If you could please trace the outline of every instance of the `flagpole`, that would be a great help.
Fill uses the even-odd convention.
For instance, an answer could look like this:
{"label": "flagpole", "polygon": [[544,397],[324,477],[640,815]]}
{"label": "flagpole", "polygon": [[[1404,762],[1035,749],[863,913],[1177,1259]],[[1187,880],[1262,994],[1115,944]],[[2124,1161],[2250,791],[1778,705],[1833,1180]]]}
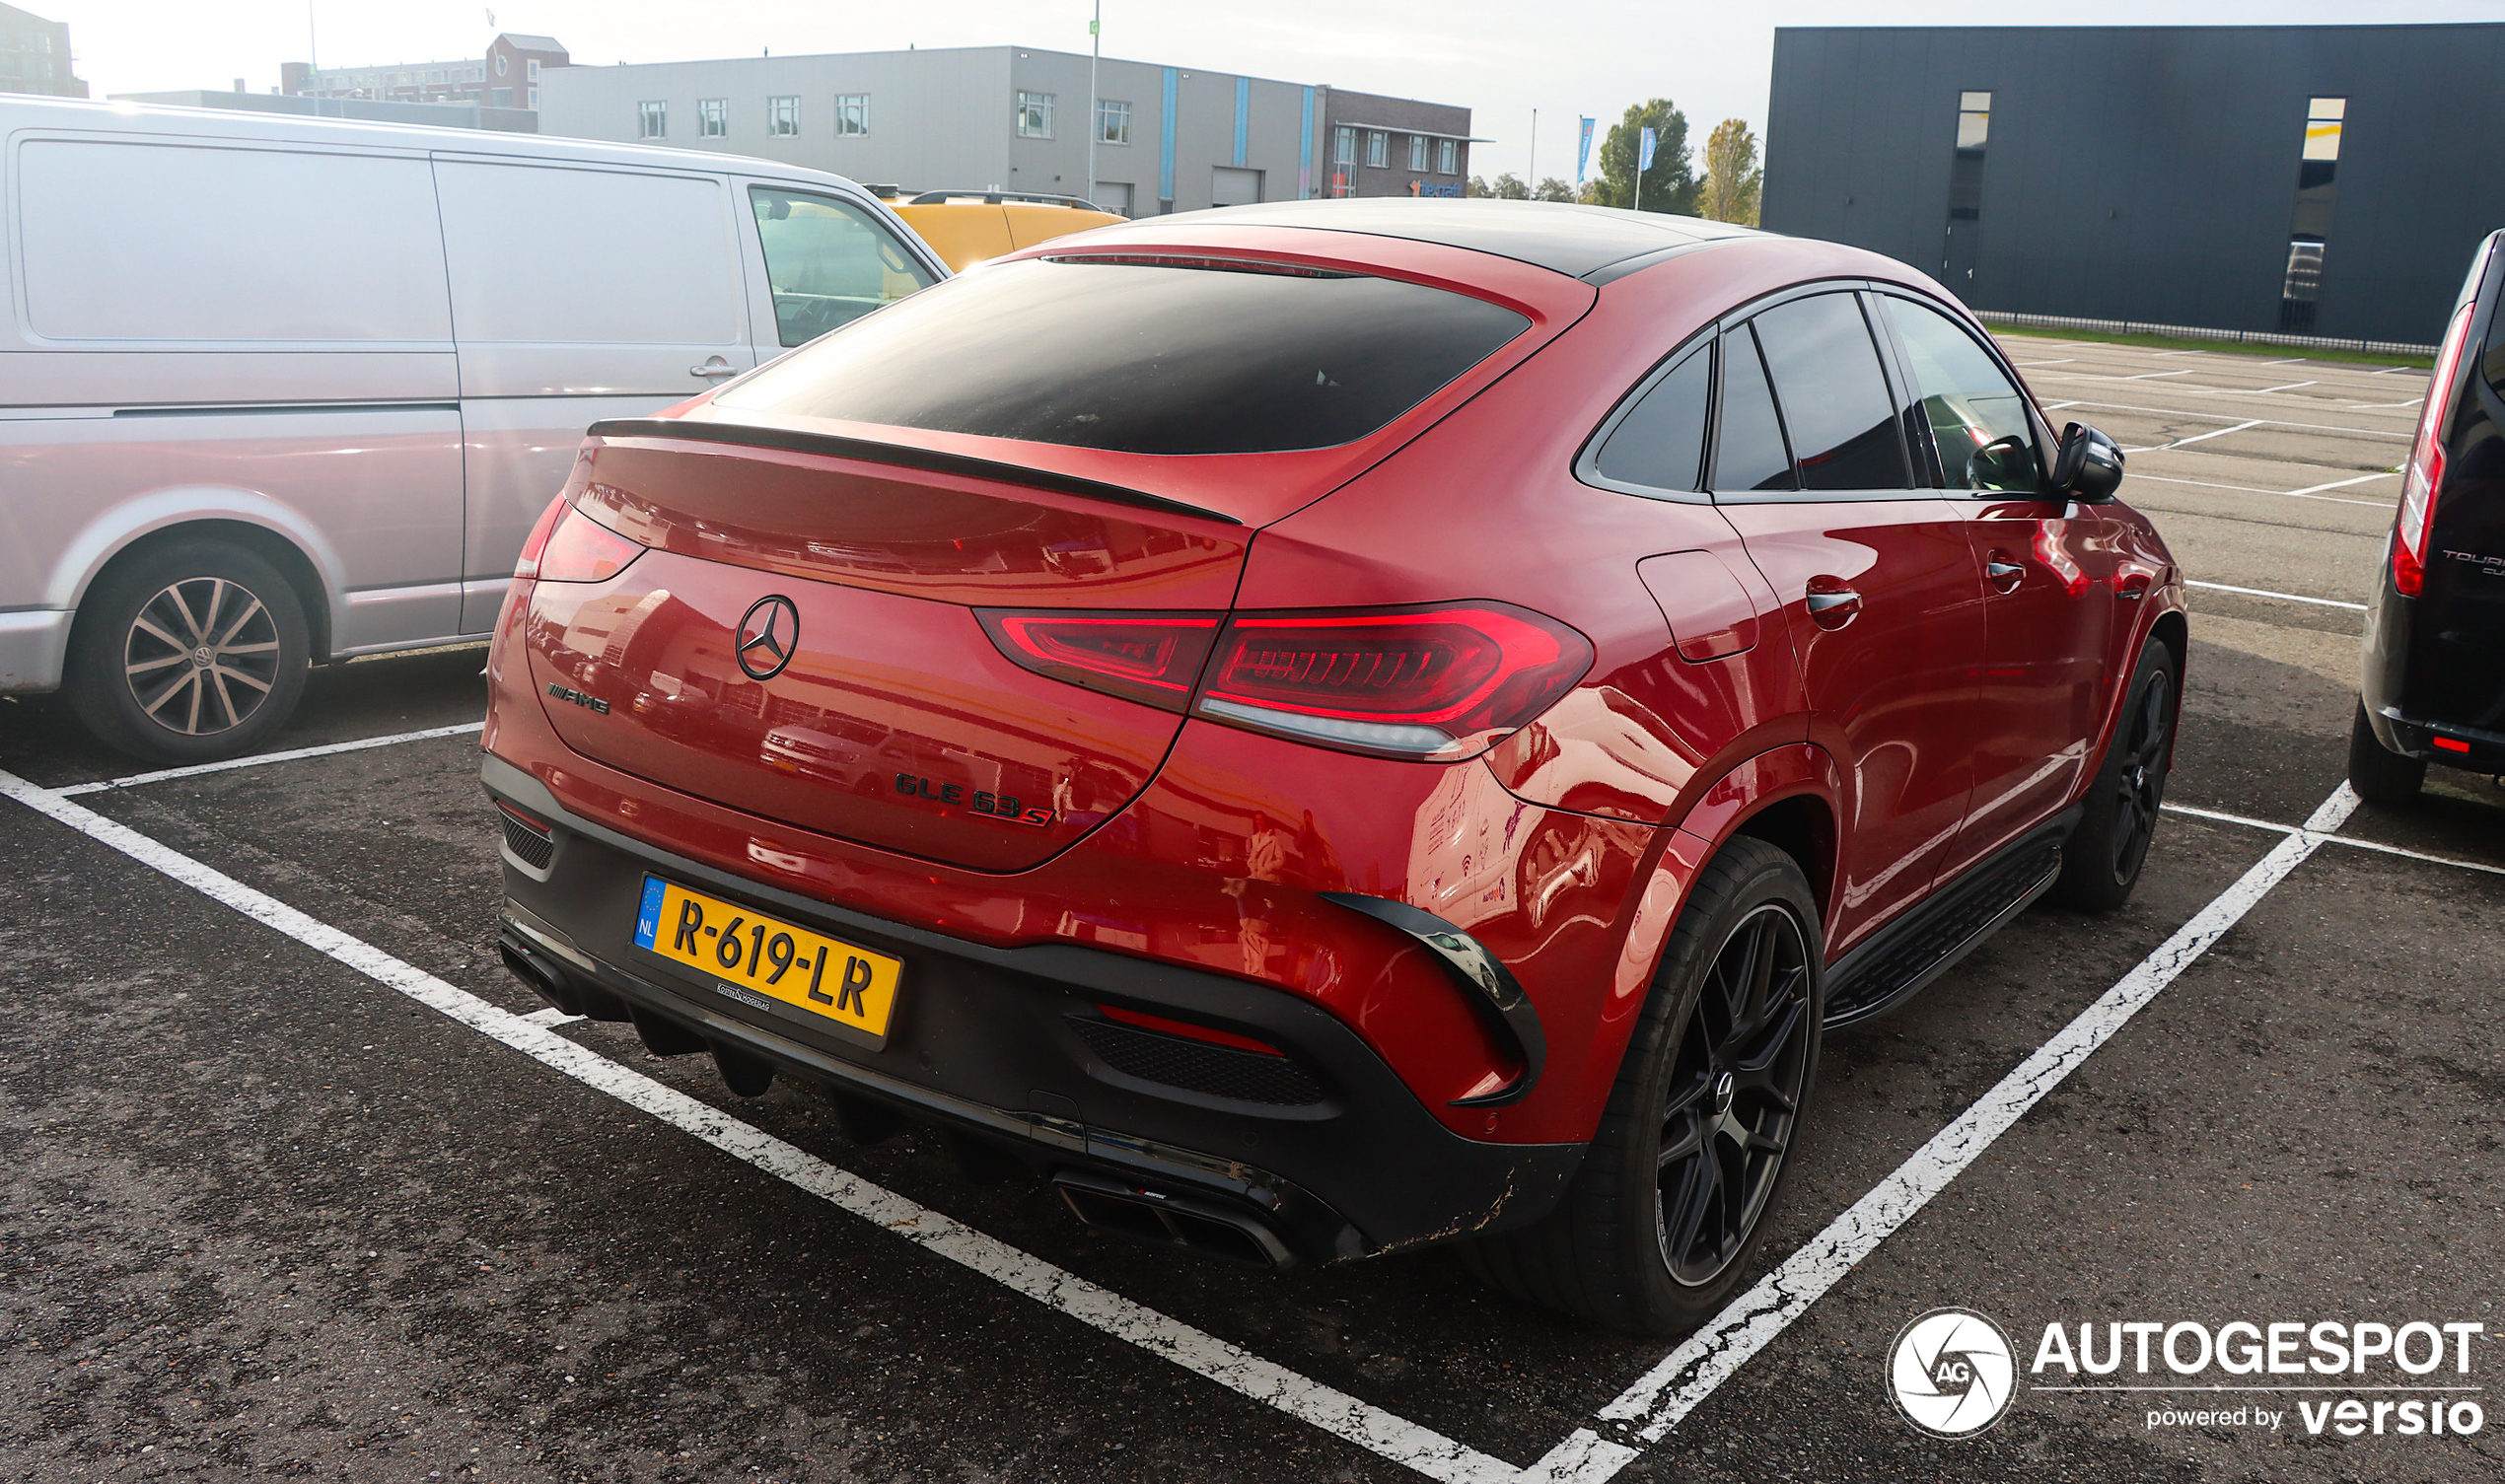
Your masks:
{"label": "flagpole", "polygon": [[1097,148],[1101,136],[1099,68],[1101,60],[1101,24],[1102,0],[1097,0],[1094,18],[1091,23],[1090,106],[1088,119],[1087,178],[1081,197],[1092,205],[1097,170]]}
{"label": "flagpole", "polygon": [[1632,143],[1636,154],[1636,169],[1634,178],[1634,195],[1632,209],[1640,213],[1641,188],[1644,166],[1642,158],[1642,140],[1639,126],[1639,132]]}
{"label": "flagpole", "polygon": [[1538,109],[1534,107],[1531,111],[1531,125],[1529,158],[1526,174],[1526,188],[1536,196],[1537,186],[1536,153]]}

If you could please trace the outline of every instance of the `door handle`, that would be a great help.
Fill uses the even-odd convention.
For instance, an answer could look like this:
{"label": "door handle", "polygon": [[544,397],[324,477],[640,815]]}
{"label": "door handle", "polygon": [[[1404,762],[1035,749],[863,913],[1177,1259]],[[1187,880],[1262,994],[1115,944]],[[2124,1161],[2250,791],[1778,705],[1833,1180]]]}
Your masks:
{"label": "door handle", "polygon": [[690,376],[707,379],[717,379],[736,375],[739,371],[723,357],[715,355],[701,364],[689,367],[687,372]]}
{"label": "door handle", "polygon": [[1832,576],[1821,576],[1810,579],[1805,597],[1806,607],[1812,622],[1823,629],[1831,631],[1845,627],[1859,614],[1862,601],[1859,593]]}
{"label": "door handle", "polygon": [[2022,564],[2006,561],[1996,556],[1986,562],[1986,576],[1991,586],[1998,592],[2005,594],[2015,590],[2023,578],[2025,569]]}

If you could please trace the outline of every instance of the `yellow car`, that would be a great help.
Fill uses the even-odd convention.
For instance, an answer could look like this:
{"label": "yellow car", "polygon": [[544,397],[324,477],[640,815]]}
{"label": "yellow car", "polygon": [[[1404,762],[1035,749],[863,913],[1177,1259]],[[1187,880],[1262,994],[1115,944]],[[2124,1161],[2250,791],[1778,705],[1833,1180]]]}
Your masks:
{"label": "yellow car", "polygon": [[926,191],[902,200],[878,187],[873,187],[955,272],[972,264],[1060,236],[1127,220],[1073,197],[997,191]]}

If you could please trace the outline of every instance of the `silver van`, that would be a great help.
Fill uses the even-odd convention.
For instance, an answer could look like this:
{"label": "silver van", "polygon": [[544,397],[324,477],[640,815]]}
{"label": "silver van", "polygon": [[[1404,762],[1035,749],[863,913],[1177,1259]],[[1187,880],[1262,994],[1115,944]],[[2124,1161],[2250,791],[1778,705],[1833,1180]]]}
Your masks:
{"label": "silver van", "polygon": [[0,329],[0,693],[65,689],[78,716],[109,745],[152,759],[191,762],[250,750],[285,723],[312,664],[486,635],[526,534],[565,479],[585,425],[668,406],[948,273],[941,261],[872,195],[843,178],[760,160],[532,136],[25,98],[0,98],[8,318]]}

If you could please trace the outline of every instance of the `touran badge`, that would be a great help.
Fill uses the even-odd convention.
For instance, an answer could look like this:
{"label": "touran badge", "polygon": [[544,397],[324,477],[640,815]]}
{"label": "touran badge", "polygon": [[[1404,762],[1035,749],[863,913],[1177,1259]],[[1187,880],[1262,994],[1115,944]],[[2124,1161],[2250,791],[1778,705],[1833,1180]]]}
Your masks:
{"label": "touran badge", "polygon": [[758,600],[745,614],[738,629],[736,657],[741,670],[752,679],[765,682],[783,671],[796,649],[798,618],[796,606],[788,597],[777,595]]}

